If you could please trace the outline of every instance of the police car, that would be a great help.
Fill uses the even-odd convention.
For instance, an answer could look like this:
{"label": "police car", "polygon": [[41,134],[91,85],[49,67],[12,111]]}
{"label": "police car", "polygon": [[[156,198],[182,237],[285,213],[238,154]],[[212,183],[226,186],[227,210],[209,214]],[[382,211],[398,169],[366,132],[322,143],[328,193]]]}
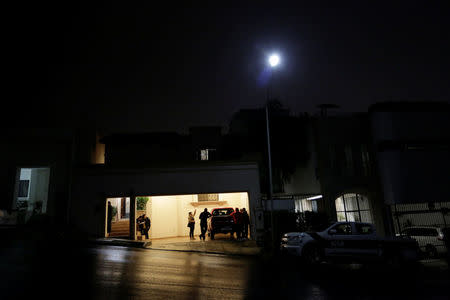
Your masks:
{"label": "police car", "polygon": [[306,263],[318,263],[324,261],[342,260],[356,262],[363,262],[373,260],[383,260],[403,262],[415,261],[419,259],[419,250],[417,242],[413,239],[395,238],[382,238],[377,235],[374,225],[369,223],[355,222],[337,222],[321,232],[292,232],[284,234],[281,240],[280,251],[285,254],[289,254],[301,257]]}

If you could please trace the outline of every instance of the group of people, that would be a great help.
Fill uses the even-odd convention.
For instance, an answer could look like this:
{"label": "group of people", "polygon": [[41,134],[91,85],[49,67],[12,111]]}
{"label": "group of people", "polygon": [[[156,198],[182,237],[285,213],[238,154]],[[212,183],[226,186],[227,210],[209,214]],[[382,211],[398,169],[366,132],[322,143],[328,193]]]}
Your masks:
{"label": "group of people", "polygon": [[144,215],[139,216],[136,221],[137,223],[138,228],[137,228],[140,233],[141,231],[141,235],[144,236],[145,234],[145,238],[148,239],[149,239],[149,235],[148,233],[150,229],[151,225],[151,221],[150,220],[146,215],[147,214],[142,214]]}
{"label": "group of people", "polygon": [[[249,216],[245,208],[240,209],[236,208],[230,215],[233,219],[234,224],[233,233],[233,238],[235,232],[237,240],[248,239],[248,234],[250,223]],[[147,239],[149,239],[149,231],[151,226],[151,222],[147,215],[143,214],[136,219],[137,226],[137,230]],[[201,234],[199,236],[201,241],[206,239],[207,225],[207,221],[211,216],[211,214],[206,207],[199,217],[200,221]],[[189,235],[191,239],[195,240],[194,234],[195,224],[195,220],[196,210],[193,211],[195,213],[189,212],[188,217],[188,223],[187,225],[190,229]],[[111,218],[112,212],[111,205],[112,204],[108,203],[108,234],[111,230]]]}
{"label": "group of people", "polygon": [[248,232],[250,224],[250,219],[248,213],[245,208],[243,208],[239,210],[239,208],[235,208],[234,212],[230,214],[233,218],[234,224],[234,233],[236,233],[236,236],[237,240],[248,239]]}
{"label": "group of people", "polygon": [[[245,208],[240,209],[236,208],[230,215],[233,219],[234,224],[233,233],[233,238],[236,233],[236,240],[248,239],[248,235],[250,223],[250,219],[248,213]],[[207,228],[207,221],[211,216],[211,214],[206,207],[199,217],[200,221],[201,234],[199,236],[200,240],[205,240],[206,236]],[[187,225],[190,229],[189,235],[191,240],[195,240],[194,232],[195,226],[195,220],[196,210],[193,211],[195,213],[189,212],[188,217],[188,223]]]}
{"label": "group of people", "polygon": [[[207,219],[211,217],[211,213],[209,212],[207,208],[206,207],[202,213],[201,213],[199,217],[200,221],[201,234],[199,236],[200,240],[204,240],[206,239],[207,225]],[[195,218],[196,210],[194,210],[194,213],[190,212],[189,211],[188,220],[188,225],[187,225],[190,229],[189,235],[191,239],[195,240],[194,232],[195,226]]]}

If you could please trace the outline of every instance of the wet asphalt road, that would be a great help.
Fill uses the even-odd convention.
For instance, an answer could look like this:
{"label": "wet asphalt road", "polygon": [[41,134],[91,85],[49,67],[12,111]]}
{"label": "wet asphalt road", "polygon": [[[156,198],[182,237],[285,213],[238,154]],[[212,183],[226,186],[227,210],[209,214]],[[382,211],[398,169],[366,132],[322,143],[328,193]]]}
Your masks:
{"label": "wet asphalt road", "polygon": [[78,247],[70,244],[62,245],[53,245],[35,242],[31,244],[17,243],[1,249],[0,271],[1,277],[1,299],[37,299],[41,297],[45,299],[344,299],[447,299],[449,295],[448,288],[450,281],[448,275],[419,268],[411,270],[393,270],[380,266],[366,267],[345,265],[322,265],[310,271],[291,259],[243,257],[180,252],[139,249],[114,246],[100,246]]}

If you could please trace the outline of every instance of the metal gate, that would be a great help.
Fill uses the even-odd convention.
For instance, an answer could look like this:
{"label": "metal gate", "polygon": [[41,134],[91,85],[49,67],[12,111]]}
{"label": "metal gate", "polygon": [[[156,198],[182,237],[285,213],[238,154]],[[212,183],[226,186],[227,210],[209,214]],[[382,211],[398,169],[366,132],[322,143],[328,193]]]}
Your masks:
{"label": "metal gate", "polygon": [[433,259],[447,256],[448,250],[445,241],[444,233],[447,231],[444,229],[450,227],[450,202],[430,202],[428,203],[406,204],[397,204],[391,205],[391,210],[396,236],[408,236],[416,239],[422,252],[424,259]]}

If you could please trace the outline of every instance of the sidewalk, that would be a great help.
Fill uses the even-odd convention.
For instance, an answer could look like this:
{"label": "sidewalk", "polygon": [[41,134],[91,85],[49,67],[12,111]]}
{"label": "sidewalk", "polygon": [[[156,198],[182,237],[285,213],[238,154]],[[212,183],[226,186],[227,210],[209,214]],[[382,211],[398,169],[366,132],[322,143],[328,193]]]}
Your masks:
{"label": "sidewalk", "polygon": [[124,246],[142,248],[156,250],[174,251],[197,252],[215,254],[238,255],[257,255],[261,253],[262,248],[257,246],[255,241],[251,240],[239,241],[227,239],[221,239],[201,241],[198,237],[194,240],[191,240],[187,237],[178,237],[180,238],[157,239],[146,241],[134,241],[125,239],[107,238],[96,239],[95,242],[99,244],[108,245]]}

